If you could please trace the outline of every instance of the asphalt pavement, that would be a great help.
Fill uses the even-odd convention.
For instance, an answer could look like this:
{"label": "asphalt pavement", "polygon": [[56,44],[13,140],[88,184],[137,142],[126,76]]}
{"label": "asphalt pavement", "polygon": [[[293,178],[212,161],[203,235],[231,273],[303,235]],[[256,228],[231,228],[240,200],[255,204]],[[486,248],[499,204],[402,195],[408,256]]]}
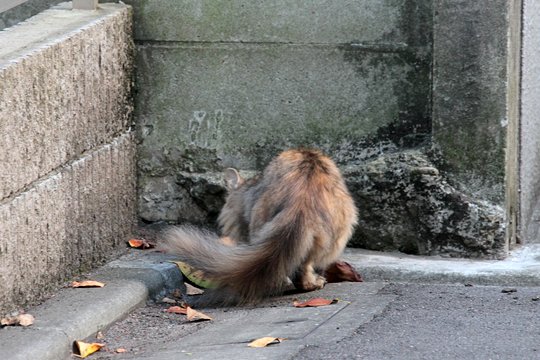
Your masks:
{"label": "asphalt pavement", "polygon": [[[272,298],[257,306],[223,309],[198,309],[213,317],[212,321],[190,323],[183,315],[165,313],[168,304],[159,302],[180,285],[181,275],[169,257],[158,252],[130,250],[129,254],[104,266],[87,277],[107,283],[103,288],[81,289],[64,288],[43,304],[26,310],[37,318],[29,328],[7,327],[0,329],[0,359],[70,359],[73,341],[83,339],[93,340],[97,334],[106,347],[88,358],[95,359],[315,359],[351,358],[376,359],[540,359],[540,253],[538,246],[515,250],[508,259],[501,261],[475,261],[459,259],[427,258],[395,254],[384,254],[360,250],[347,250],[344,256],[365,278],[366,282],[329,284],[320,291]],[[306,300],[315,297],[339,299],[335,304],[313,308],[294,308],[293,299]],[[280,343],[257,349],[246,346],[250,341],[265,336],[284,338]]]}

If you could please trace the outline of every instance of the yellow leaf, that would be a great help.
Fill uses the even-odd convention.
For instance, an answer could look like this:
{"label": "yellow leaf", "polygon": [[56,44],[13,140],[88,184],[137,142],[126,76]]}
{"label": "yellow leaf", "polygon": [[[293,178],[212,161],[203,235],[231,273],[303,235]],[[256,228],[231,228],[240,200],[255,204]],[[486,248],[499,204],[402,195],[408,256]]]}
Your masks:
{"label": "yellow leaf", "polygon": [[34,318],[32,315],[23,313],[16,316],[4,318],[0,319],[0,325],[3,326],[8,326],[19,325],[25,327],[32,325],[34,322]]}
{"label": "yellow leaf", "polygon": [[92,280],[85,280],[80,282],[74,281],[71,283],[71,287],[75,288],[84,287],[104,287],[105,285],[104,283]]}
{"label": "yellow leaf", "polygon": [[339,300],[335,299],[330,300],[328,299],[319,298],[315,298],[313,299],[301,302],[297,301],[294,301],[293,304],[296,307],[315,307],[324,306],[332,304],[334,304]]}
{"label": "yellow leaf", "polygon": [[212,318],[205,314],[201,312],[194,310],[190,307],[188,305],[187,310],[187,320],[190,321],[198,321],[213,320]]}
{"label": "yellow leaf", "polygon": [[268,346],[268,345],[280,343],[284,340],[286,340],[285,338],[269,337],[263,337],[253,341],[248,344],[249,347],[259,348]]}
{"label": "yellow leaf", "polygon": [[28,314],[21,314],[17,316],[19,320],[19,325],[23,326],[24,327],[32,325],[34,322],[34,318],[32,315]]}
{"label": "yellow leaf", "polygon": [[87,343],[80,341],[75,341],[75,355],[81,358],[85,358],[90,355],[99,350],[104,346],[104,344],[96,343]]}
{"label": "yellow leaf", "polygon": [[217,286],[209,279],[205,278],[204,273],[200,270],[195,269],[189,265],[183,262],[177,261],[179,262],[173,261],[179,268],[183,275],[187,283],[199,288],[214,288]]}

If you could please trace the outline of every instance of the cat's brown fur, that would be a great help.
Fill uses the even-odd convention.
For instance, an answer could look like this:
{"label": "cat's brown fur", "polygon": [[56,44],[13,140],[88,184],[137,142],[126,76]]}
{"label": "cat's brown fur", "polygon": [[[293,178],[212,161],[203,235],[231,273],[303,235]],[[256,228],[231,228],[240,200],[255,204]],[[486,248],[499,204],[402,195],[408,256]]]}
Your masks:
{"label": "cat's brown fur", "polygon": [[215,293],[235,297],[235,302],[245,303],[259,301],[262,297],[280,292],[287,277],[291,278],[297,288],[308,291],[322,288],[326,280],[315,271],[325,268],[339,257],[351,235],[357,220],[357,210],[338,169],[331,159],[314,150],[301,149],[285,151],[271,162],[260,177],[243,180],[235,169],[228,169],[225,174],[230,193],[218,219],[222,232],[222,242],[216,235],[190,227],[177,227],[169,230],[165,238],[165,247],[175,253],[180,259],[201,270],[219,286]]}

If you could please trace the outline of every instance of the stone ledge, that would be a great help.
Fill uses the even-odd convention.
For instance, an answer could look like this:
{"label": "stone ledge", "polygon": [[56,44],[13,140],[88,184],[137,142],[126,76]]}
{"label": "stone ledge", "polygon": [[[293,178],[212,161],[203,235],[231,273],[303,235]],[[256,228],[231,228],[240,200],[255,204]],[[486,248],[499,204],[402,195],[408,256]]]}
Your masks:
{"label": "stone ledge", "polygon": [[28,190],[0,204],[0,314],[39,300],[62,281],[73,274],[96,266],[110,255],[110,251],[131,236],[135,217],[135,146],[132,132],[127,132],[111,142],[66,165],[59,171],[36,183]]}
{"label": "stone ledge", "polygon": [[20,24],[0,32],[0,145],[0,200],[12,194],[16,194],[29,184],[62,165],[101,144],[108,143],[115,137],[127,130],[130,125],[132,108],[131,99],[132,44],[131,37],[131,8],[125,5],[103,4],[98,11],[71,11],[67,2],[59,6],[35,16]]}

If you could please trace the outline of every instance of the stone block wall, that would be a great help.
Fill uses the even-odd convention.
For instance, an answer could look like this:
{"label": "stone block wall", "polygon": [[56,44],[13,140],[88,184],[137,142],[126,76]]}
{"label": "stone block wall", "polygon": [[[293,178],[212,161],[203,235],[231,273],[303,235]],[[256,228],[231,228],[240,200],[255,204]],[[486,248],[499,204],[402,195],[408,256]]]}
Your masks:
{"label": "stone block wall", "polygon": [[475,197],[503,205],[505,193],[505,154],[508,123],[507,110],[507,63],[509,2],[505,0],[483,0],[479,1],[453,0],[434,0],[433,56],[433,143],[444,162],[447,176],[459,189]]}
{"label": "stone block wall", "polygon": [[258,170],[282,149],[297,146],[317,146],[345,161],[344,148],[360,149],[353,154],[359,160],[402,147],[417,145],[430,136],[431,3],[427,1],[332,1],[326,0],[291,2],[287,1],[258,2],[242,1],[196,1],[149,0],[144,2],[128,1],[134,8],[137,60],[135,115],[141,142],[138,158],[140,215],[146,221],[186,221],[206,223],[205,210],[184,184],[182,172],[199,173],[215,172],[230,166],[246,170]]}
{"label": "stone block wall", "polygon": [[131,36],[131,7],[104,3],[98,11],[73,11],[67,2],[0,32],[0,314],[40,300],[49,291],[73,274],[98,265],[111,254],[111,250],[125,241],[132,231],[135,217],[135,140],[131,130],[132,108],[131,94],[133,51]]}

